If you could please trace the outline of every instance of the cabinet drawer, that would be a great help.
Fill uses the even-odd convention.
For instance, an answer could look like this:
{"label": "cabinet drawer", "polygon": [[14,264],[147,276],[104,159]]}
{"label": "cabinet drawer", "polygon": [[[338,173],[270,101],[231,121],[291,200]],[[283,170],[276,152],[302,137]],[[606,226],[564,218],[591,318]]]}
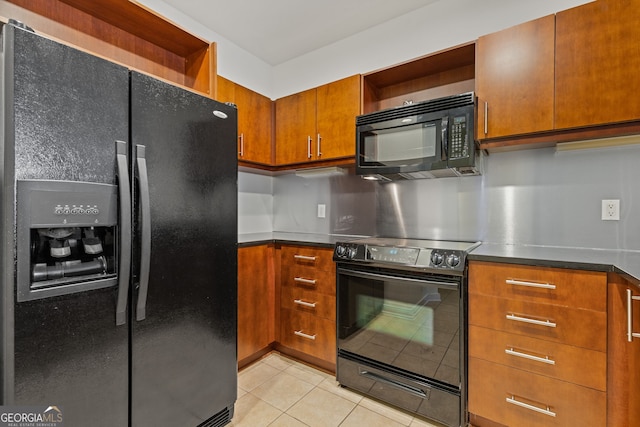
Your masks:
{"label": "cabinet drawer", "polygon": [[602,352],[606,351],[606,337],[607,323],[606,312],[595,311],[528,302],[529,301],[499,298],[476,294],[469,294],[469,309],[468,314],[469,324],[561,343],[590,349]]}
{"label": "cabinet drawer", "polygon": [[281,311],[281,326],[280,343],[285,346],[327,361],[334,364],[336,363],[336,329],[335,322],[309,314],[283,308]]}
{"label": "cabinet drawer", "polygon": [[321,270],[335,273],[335,265],[333,261],[333,251],[330,249],[324,249],[315,247],[297,246],[282,246],[281,251],[282,269],[291,269],[298,272],[302,272],[306,269],[313,271]]}
{"label": "cabinet drawer", "polygon": [[336,291],[336,287],[335,282],[336,278],[335,273],[311,269],[307,271],[294,271],[298,269],[285,269],[283,265],[282,282],[282,289],[289,287],[302,290],[313,291],[330,295],[335,295]]}
{"label": "cabinet drawer", "polygon": [[470,357],[469,362],[469,412],[508,426],[529,427],[554,426],[606,426],[606,393],[581,386]]}
{"label": "cabinet drawer", "polygon": [[602,391],[606,391],[606,353],[552,342],[475,326],[469,326],[469,356],[547,376],[570,382]]}
{"label": "cabinet drawer", "polygon": [[502,264],[472,261],[469,265],[469,292],[521,300],[602,311],[606,311],[606,288],[607,280],[606,273],[564,269],[535,267],[531,266]]}
{"label": "cabinet drawer", "polygon": [[284,286],[281,290],[281,307],[287,309],[299,312],[306,313],[334,321],[336,316],[336,300],[334,296],[305,289],[298,287]]}

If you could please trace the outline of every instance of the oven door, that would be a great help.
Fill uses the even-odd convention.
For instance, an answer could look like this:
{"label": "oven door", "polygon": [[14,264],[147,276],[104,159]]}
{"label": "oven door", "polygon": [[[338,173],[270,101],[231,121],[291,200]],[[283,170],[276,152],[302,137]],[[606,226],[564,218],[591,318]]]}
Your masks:
{"label": "oven door", "polygon": [[461,292],[463,279],[459,277],[401,274],[394,271],[353,267],[337,264],[337,325],[338,343],[337,380],[341,384],[425,417],[436,420],[448,426],[459,426],[465,418],[464,362],[463,299]]}
{"label": "oven door", "polygon": [[460,326],[463,320],[460,278],[443,276],[415,276],[386,271],[374,272],[339,266],[337,273],[338,306],[337,313],[338,350],[380,364],[407,371],[418,376],[429,379],[458,391],[462,382],[460,365],[461,335]]}

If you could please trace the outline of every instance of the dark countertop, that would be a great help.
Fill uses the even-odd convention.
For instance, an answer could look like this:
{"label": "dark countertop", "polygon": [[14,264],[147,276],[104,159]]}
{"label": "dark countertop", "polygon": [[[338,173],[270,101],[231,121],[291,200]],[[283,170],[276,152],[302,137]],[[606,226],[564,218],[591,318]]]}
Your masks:
{"label": "dark countertop", "polygon": [[640,287],[640,251],[630,251],[540,246],[513,245],[485,243],[472,251],[468,256],[469,260],[524,264],[548,267],[566,268],[619,273],[632,283]]}
{"label": "dark countertop", "polygon": [[[620,274],[633,284],[640,286],[640,251],[628,251],[562,247],[484,243],[467,255],[469,260],[523,264],[546,267],[565,268],[609,272],[614,272]],[[238,247],[245,247],[273,243],[317,246],[331,248],[339,241],[352,240],[368,236],[318,234],[312,233],[269,232],[265,233],[238,234]]]}
{"label": "dark countertop", "polygon": [[276,243],[298,245],[308,245],[332,248],[336,242],[352,240],[365,236],[324,234],[284,232],[269,232],[265,233],[260,233],[238,234],[238,246],[241,247],[253,246],[263,244]]}

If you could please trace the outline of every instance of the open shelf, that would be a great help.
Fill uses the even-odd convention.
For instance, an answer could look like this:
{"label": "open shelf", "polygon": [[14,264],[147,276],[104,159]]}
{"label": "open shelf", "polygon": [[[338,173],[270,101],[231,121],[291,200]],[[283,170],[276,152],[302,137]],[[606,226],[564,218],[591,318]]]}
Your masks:
{"label": "open shelf", "polygon": [[21,21],[39,33],[132,68],[210,96],[215,95],[215,82],[216,60],[215,44],[199,39],[137,3],[127,0],[0,0],[0,14],[6,19],[12,18]]}
{"label": "open shelf", "polygon": [[405,102],[418,102],[466,92],[473,91],[475,84],[475,42],[446,50],[390,67],[363,75],[363,114],[394,107],[401,106]]}

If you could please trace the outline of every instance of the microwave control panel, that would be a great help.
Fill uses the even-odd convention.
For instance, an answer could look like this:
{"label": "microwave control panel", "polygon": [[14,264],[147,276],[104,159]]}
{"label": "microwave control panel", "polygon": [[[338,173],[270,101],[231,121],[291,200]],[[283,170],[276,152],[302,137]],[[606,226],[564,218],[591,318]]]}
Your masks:
{"label": "microwave control panel", "polygon": [[469,144],[467,144],[467,119],[466,115],[452,117],[450,135],[450,139],[449,158],[452,159],[464,158],[469,157]]}

